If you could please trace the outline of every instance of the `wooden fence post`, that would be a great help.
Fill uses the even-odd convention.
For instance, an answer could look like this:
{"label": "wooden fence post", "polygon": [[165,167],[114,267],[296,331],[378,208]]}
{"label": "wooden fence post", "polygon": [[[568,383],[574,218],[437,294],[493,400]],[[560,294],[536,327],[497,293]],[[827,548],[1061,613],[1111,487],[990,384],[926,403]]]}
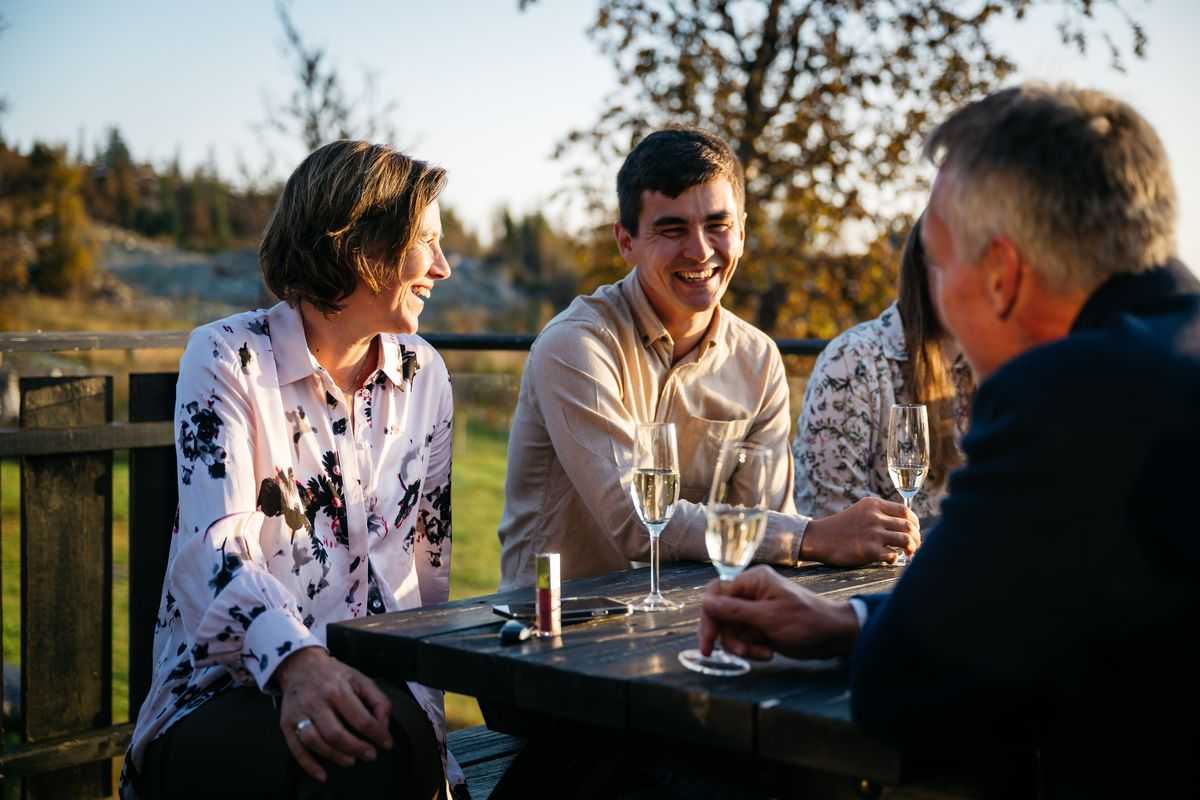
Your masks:
{"label": "wooden fence post", "polygon": [[[134,721],[149,689],[153,666],[153,638],[178,499],[177,471],[174,445],[130,450],[130,527],[129,531],[130,575],[129,634],[130,639],[129,688],[130,721]],[[129,422],[171,421],[173,417],[177,373],[130,374]]]}
{"label": "wooden fence post", "polygon": [[[112,557],[112,452],[24,456],[21,462],[21,673],[24,738],[30,743],[111,724]],[[22,378],[20,424],[21,428],[57,428],[108,423],[112,420],[112,377],[108,377]],[[111,767],[108,760],[24,779],[23,798],[100,798],[111,794]]]}

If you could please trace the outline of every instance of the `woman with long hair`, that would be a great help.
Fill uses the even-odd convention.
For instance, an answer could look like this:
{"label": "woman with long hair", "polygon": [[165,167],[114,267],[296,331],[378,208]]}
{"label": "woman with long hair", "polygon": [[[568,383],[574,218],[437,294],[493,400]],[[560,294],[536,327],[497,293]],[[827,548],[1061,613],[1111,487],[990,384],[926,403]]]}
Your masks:
{"label": "woman with long hair", "polygon": [[934,516],[945,493],[947,476],[963,459],[958,443],[967,426],[974,383],[968,364],[940,322],[931,299],[918,218],[907,239],[901,260],[898,298],[876,318],[853,327],[832,340],[818,358],[809,379],[793,445],[796,468],[794,498],[800,513],[816,517],[837,513],[863,497],[874,496],[900,501],[888,474],[886,458],[887,419],[892,404],[917,403],[928,406],[931,463],[929,474],[911,507],[919,518]]}
{"label": "woman with long hair", "polygon": [[283,301],[269,309],[240,313],[199,327],[192,333],[181,362],[175,402],[179,504],[155,634],[153,680],[137,719],[122,783],[123,797],[442,797],[461,774],[446,753],[441,695],[418,685],[385,686],[332,657],[325,648],[327,626],[333,622],[448,600],[452,399],[448,373],[440,355],[415,333],[425,300],[450,270],[441,250],[438,196],[446,181],[445,171],[381,145],[345,140],[322,146],[301,163],[286,183],[261,242],[260,261],[266,285]]}

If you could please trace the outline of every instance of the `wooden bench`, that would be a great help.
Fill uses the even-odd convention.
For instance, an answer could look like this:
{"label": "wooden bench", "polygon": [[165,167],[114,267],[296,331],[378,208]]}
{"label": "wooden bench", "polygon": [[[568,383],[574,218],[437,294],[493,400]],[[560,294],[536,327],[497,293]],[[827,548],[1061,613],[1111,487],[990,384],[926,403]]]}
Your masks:
{"label": "wooden bench", "polygon": [[448,738],[449,747],[465,773],[472,800],[486,800],[490,797],[498,782],[524,745],[524,739],[490,730],[483,725],[451,732]]}

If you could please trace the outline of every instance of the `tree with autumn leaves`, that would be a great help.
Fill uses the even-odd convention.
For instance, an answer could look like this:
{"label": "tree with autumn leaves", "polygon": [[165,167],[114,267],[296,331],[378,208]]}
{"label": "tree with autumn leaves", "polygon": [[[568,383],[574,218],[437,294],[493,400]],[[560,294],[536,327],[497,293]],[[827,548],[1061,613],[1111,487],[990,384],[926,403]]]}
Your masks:
{"label": "tree with autumn leaves", "polygon": [[[616,164],[644,134],[674,122],[701,126],[726,138],[743,161],[747,179],[748,247],[727,302],[763,329],[781,336],[828,336],[877,313],[893,297],[900,247],[911,223],[912,199],[927,190],[917,164],[924,135],[954,108],[1001,85],[1016,66],[988,37],[988,24],[1008,14],[1021,20],[1039,2],[1028,0],[601,0],[588,35],[610,59],[621,85],[593,125],[569,132],[556,150],[561,159],[581,158],[574,172],[584,193],[611,198],[611,187],[591,184],[593,158]],[[1141,57],[1147,44],[1142,28],[1121,8],[1119,1],[1060,0],[1060,35],[1065,45],[1083,50],[1099,37],[1119,70],[1125,49]],[[611,278],[619,265],[595,255],[586,266],[595,279]],[[1103,27],[1115,19],[1131,38],[1124,48]]]}

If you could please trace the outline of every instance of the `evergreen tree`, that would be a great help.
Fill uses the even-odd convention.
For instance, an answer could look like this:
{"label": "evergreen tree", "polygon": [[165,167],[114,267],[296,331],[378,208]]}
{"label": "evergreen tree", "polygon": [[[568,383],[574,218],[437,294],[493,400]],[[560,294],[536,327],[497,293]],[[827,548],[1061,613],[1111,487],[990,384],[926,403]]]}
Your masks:
{"label": "evergreen tree", "polygon": [[31,210],[27,192],[28,178],[28,160],[15,150],[0,142],[0,293],[24,290],[28,286],[30,266],[36,256],[32,238]]}
{"label": "evergreen tree", "polygon": [[36,260],[30,271],[31,282],[38,290],[48,294],[63,295],[75,293],[84,287],[92,272],[95,258],[95,249],[81,193],[83,168],[69,162],[64,150],[35,143],[29,158],[31,179],[37,190],[35,197]]}

